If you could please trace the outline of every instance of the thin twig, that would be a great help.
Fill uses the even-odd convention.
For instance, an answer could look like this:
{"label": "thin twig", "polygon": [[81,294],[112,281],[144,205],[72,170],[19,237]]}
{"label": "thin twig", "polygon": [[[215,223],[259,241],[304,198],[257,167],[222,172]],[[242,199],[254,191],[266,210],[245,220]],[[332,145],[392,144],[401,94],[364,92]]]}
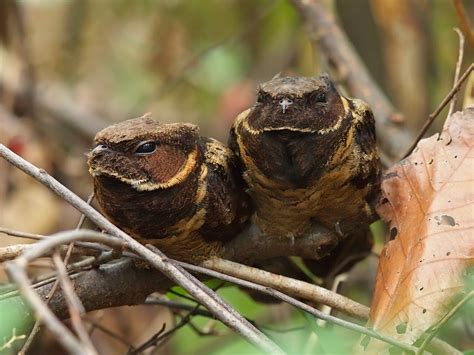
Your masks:
{"label": "thin twig", "polygon": [[127,246],[126,242],[118,238],[105,235],[102,233],[84,229],[85,230],[72,230],[64,232],[61,232],[54,234],[49,238],[40,241],[35,244],[35,248],[26,249],[24,253],[19,257],[24,259],[28,262],[38,258],[50,252],[53,248],[76,240],[89,241],[97,243],[102,243],[111,247],[111,248],[121,250]]}
{"label": "thin twig", "polygon": [[[30,249],[35,247],[34,244],[14,244],[16,245],[11,245],[4,247],[0,247],[0,262],[4,262],[8,260],[12,260],[22,254],[25,250]],[[91,255],[90,251],[85,250],[81,248],[82,249],[74,251],[74,255]],[[60,251],[61,255],[67,254],[69,250],[67,246],[61,246]],[[52,255],[49,252],[48,255]]]}
{"label": "thin twig", "polygon": [[[144,305],[157,305],[166,307],[170,309],[178,310],[191,311],[196,307],[188,304],[187,304],[160,298],[150,297],[145,301]],[[203,316],[203,317],[215,319],[214,315],[208,311],[203,309],[199,309],[194,313],[197,315]]]}
{"label": "thin twig", "polygon": [[19,231],[6,228],[0,227],[0,233],[3,233],[12,236],[20,238],[24,238],[28,239],[39,240],[46,238],[46,236],[44,235],[37,234]]}
{"label": "thin twig", "polygon": [[427,120],[420,131],[414,142],[403,156],[404,159],[411,153],[416,146],[419,141],[424,135],[431,125],[435,119],[444,108],[459,90],[464,81],[467,79],[474,68],[474,64],[471,64],[461,77],[455,84],[451,90],[446,96],[433,113],[430,114]]}
{"label": "thin twig", "polygon": [[[54,235],[50,238],[39,241],[34,248],[27,249],[24,253],[13,261],[5,263],[5,269],[12,280],[16,282],[21,292],[28,300],[35,312],[37,319],[42,319],[47,326],[57,337],[59,342],[70,352],[74,354],[79,354],[84,353],[92,355],[96,353],[92,345],[84,347],[84,344],[77,341],[73,335],[59,320],[35,292],[34,292],[25,270],[28,263],[42,256],[59,245],[72,242],[78,239],[95,242],[101,242],[114,248],[123,248],[124,241],[114,238],[106,237],[100,233],[86,230],[73,230],[75,231],[64,232]],[[67,299],[72,302],[74,298],[74,293],[69,285],[65,284],[63,279],[62,287]],[[83,343],[85,337],[80,336]],[[64,266],[63,274],[67,273]],[[59,272],[63,271],[59,265]],[[60,259],[59,255],[56,256]]]}
{"label": "thin twig", "polygon": [[[37,240],[41,240],[46,238],[50,238],[52,236],[43,235],[14,230],[6,228],[0,227],[0,232],[14,237],[30,239]],[[108,251],[111,249],[98,243],[90,243],[86,242],[76,241],[74,246],[82,248],[100,251]],[[109,235],[105,234],[98,234],[106,237],[110,237]],[[126,255],[130,257],[132,255]]]}
{"label": "thin twig", "polygon": [[[457,28],[453,29],[457,34],[459,37],[459,46],[458,59],[456,65],[453,86],[459,79],[460,73],[463,60],[464,52],[464,45],[465,39],[463,33]],[[450,117],[454,111],[455,106],[457,101],[459,92],[456,92],[450,104],[448,113],[447,117]]]}
{"label": "thin twig", "polygon": [[[121,253],[117,254],[114,250],[110,251],[105,251],[98,256],[89,257],[74,263],[68,265],[68,274],[72,277],[77,277],[79,272],[86,270],[84,269],[95,267],[99,265],[104,264],[114,259],[116,259],[122,255]],[[42,287],[46,286],[57,281],[57,272],[53,272],[43,275],[36,279],[32,286],[34,289],[38,289]],[[12,291],[0,294],[0,301],[8,298],[13,297],[18,295],[17,289]],[[52,292],[54,288],[50,290],[49,294],[44,297],[47,300],[51,298],[55,294]],[[123,253],[123,255],[134,259],[138,257],[130,253]]]}
{"label": "thin twig", "polygon": [[99,330],[105,334],[116,340],[120,342],[129,348],[134,349],[133,344],[132,344],[125,339],[119,334],[116,333],[105,327],[95,320],[89,317],[83,317],[83,320],[93,325],[93,327]]}
{"label": "thin twig", "polygon": [[262,333],[246,320],[237,312],[212,291],[183,269],[170,262],[168,258],[160,252],[153,252],[145,247],[114,225],[93,208],[43,170],[36,167],[0,144],[0,155],[12,164],[45,185],[85,215],[94,223],[112,235],[126,241],[129,249],[144,258],[148,263],[185,289],[207,308],[215,314],[217,318],[252,344],[265,351],[279,354],[283,351],[272,342]]}
{"label": "thin twig", "polygon": [[37,319],[41,319],[47,325],[49,330],[53,333],[58,340],[71,354],[80,355],[85,353],[82,348],[82,344],[78,341],[75,338],[72,334],[51,311],[37,294],[33,290],[29,279],[24,268],[28,264],[24,257],[21,256],[13,262],[6,263],[5,268],[10,277],[18,286],[21,292],[34,310]]}
{"label": "thin twig", "polygon": [[236,277],[278,290],[290,296],[305,299],[315,303],[321,303],[329,306],[351,316],[361,319],[367,319],[369,312],[369,308],[341,295],[316,285],[310,283],[271,273],[260,269],[218,258],[213,258],[203,262],[201,266],[229,275]]}
{"label": "thin twig", "polygon": [[[166,327],[166,323],[163,323],[163,324],[160,330],[154,334],[153,334],[151,338],[150,338],[137,348],[135,349],[130,349],[127,353],[127,355],[139,354],[141,353],[148,348],[154,345],[159,339],[158,339],[161,334],[165,331]],[[195,308],[198,307],[197,305]]]}
{"label": "thin twig", "polygon": [[[24,344],[18,355],[25,355],[27,352],[40,328],[40,322],[36,321],[31,332],[30,333],[27,340]],[[49,293],[46,298],[46,304],[48,304],[54,295],[58,287],[59,283],[59,276],[54,283]],[[68,265],[71,256],[74,250],[74,243],[70,243],[67,250],[64,260],[64,264]],[[81,214],[81,216],[76,227],[76,231],[81,228],[86,218],[84,214]],[[91,203],[94,197],[94,192],[88,198],[86,202],[89,204]],[[85,263],[82,263],[82,268]]]}
{"label": "thin twig", "polygon": [[345,328],[380,340],[405,350],[413,352],[417,350],[417,348],[413,346],[401,343],[396,340],[359,325],[324,313],[277,290],[251,282],[247,281],[212,270],[202,267],[178,261],[172,261],[191,271],[206,275],[226,281],[261,292],[290,304],[306,312],[311,314],[317,318],[322,319]]}
{"label": "thin twig", "polygon": [[68,277],[65,265],[59,254],[57,252],[53,254],[53,260],[58,272],[58,281],[64,294],[66,302],[68,303],[69,312],[72,325],[87,352],[91,354],[97,354],[97,353],[87,332],[81,318],[81,314],[85,314],[85,309],[77,295],[74,291],[73,285]]}
{"label": "thin twig", "polygon": [[[31,261],[44,255],[48,255],[50,251],[60,245],[69,243],[77,239],[88,240],[95,242],[100,242],[108,245],[116,249],[121,250],[124,246],[124,242],[118,238],[111,237],[98,232],[87,230],[74,230],[72,231],[60,232],[35,244],[35,248],[27,248],[16,260],[20,258],[26,258]],[[94,262],[96,262],[96,258],[82,260],[71,265],[72,267],[79,268],[91,265]],[[33,286],[39,287],[54,281],[57,273],[51,273],[53,274],[45,277],[49,278]],[[105,261],[110,261],[109,255],[113,252],[106,252],[97,258]],[[0,300],[16,295],[15,291],[0,295]]]}
{"label": "thin twig", "polygon": [[[196,307],[191,305],[170,300],[162,298],[149,297],[145,302],[144,305],[154,305],[163,306],[172,310],[192,311]],[[291,332],[301,330],[307,327],[303,326],[297,326],[289,328],[281,329],[259,324],[257,328],[263,329],[274,332],[281,333]],[[207,310],[199,309],[195,311],[195,315],[201,316],[215,320],[215,316]],[[256,324],[256,322],[248,319],[251,323]]]}
{"label": "thin twig", "polygon": [[27,336],[25,335],[21,335],[17,336],[16,333],[16,328],[13,328],[12,333],[12,335],[8,341],[4,341],[4,342],[0,347],[0,352],[4,352],[6,350],[11,348],[13,344],[17,341],[22,340]]}
{"label": "thin twig", "polygon": [[[156,344],[157,347],[161,345],[165,341],[175,332],[189,323],[194,315],[196,310],[198,310],[201,305],[197,304],[192,311],[188,313],[181,319],[179,323],[175,325],[172,329],[163,333],[161,331],[153,336],[152,338],[140,347],[130,354],[137,354],[150,347]],[[163,342],[160,344],[159,342]]]}
{"label": "thin twig", "polygon": [[427,333],[427,337],[423,341],[418,350],[416,354],[418,355],[422,354],[425,348],[435,336],[439,331],[442,327],[444,325],[456,314],[458,310],[474,297],[474,291],[470,291],[467,295],[460,300],[455,306],[451,308],[449,312],[440,319],[439,322],[432,327],[430,329]]}

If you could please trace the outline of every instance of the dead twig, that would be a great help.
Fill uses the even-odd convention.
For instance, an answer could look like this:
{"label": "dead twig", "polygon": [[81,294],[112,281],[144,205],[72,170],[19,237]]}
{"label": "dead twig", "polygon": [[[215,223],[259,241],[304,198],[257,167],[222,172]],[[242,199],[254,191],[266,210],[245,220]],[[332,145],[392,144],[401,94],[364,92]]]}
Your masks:
{"label": "dead twig", "polygon": [[121,335],[116,333],[105,327],[95,320],[89,317],[83,317],[84,321],[91,324],[92,325],[94,329],[98,329],[99,330],[110,337],[120,342],[129,348],[134,349],[133,344],[132,344],[122,337]]}
{"label": "dead twig", "polygon": [[86,312],[80,300],[75,292],[72,283],[68,277],[65,265],[59,254],[56,251],[53,255],[53,260],[58,272],[58,283],[60,284],[64,294],[66,302],[68,305],[70,317],[72,325],[80,340],[86,352],[92,354],[98,354],[94,347],[80,316]]}
{"label": "dead twig", "polygon": [[438,323],[433,326],[427,333],[427,335],[418,349],[417,355],[423,354],[423,351],[436,335],[442,327],[444,325],[456,314],[459,309],[472,299],[474,298],[474,291],[470,291],[467,295],[460,300],[455,306],[450,309],[448,313],[441,318]]}
{"label": "dead twig", "polygon": [[[0,262],[4,262],[10,260],[12,260],[22,254],[25,250],[29,249],[34,248],[34,244],[14,244],[16,245],[11,245],[4,247],[0,247]],[[90,250],[86,251],[81,248],[80,250],[76,250],[73,254],[82,256],[87,255],[91,255]],[[60,250],[61,255],[65,255],[68,251],[67,247],[61,245]],[[48,255],[52,255],[49,252]],[[97,252],[94,253],[97,254]]]}
{"label": "dead twig", "polygon": [[[459,37],[459,48],[458,57],[456,65],[453,86],[459,79],[460,73],[463,60],[464,52],[464,45],[465,39],[463,33],[457,28],[453,29],[457,34]],[[456,92],[450,104],[448,113],[448,117],[450,117],[454,111],[455,106],[458,99],[458,96],[459,92]]]}
{"label": "dead twig", "polygon": [[317,318],[322,319],[340,326],[380,340],[408,351],[415,351],[418,349],[413,346],[401,343],[396,340],[354,323],[326,314],[277,290],[251,282],[247,281],[212,270],[206,268],[177,261],[172,261],[191,271],[206,275],[226,281],[248,288],[258,291],[276,298],[292,305],[312,315]]}
{"label": "dead twig", "polygon": [[20,341],[24,339],[26,337],[25,335],[21,335],[17,336],[16,334],[16,330],[15,327],[12,331],[12,335],[11,338],[4,342],[0,347],[0,352],[2,352],[6,350],[11,348],[16,341]]}
{"label": "dead twig", "polygon": [[[46,238],[52,237],[50,236],[43,235],[14,230],[6,228],[0,227],[0,232],[14,237],[30,239],[37,240],[42,240]],[[110,248],[97,243],[90,243],[86,242],[76,241],[75,244],[76,247],[97,251],[110,251]],[[103,236],[109,236],[106,234],[101,234],[97,234]],[[83,255],[86,253],[80,253],[79,254]],[[27,244],[30,245],[32,244]],[[132,255],[127,255],[130,256]]]}
{"label": "dead twig", "polygon": [[361,319],[368,319],[369,308],[341,295],[319,286],[306,282],[275,274],[259,269],[219,258],[212,258],[201,263],[201,266],[229,275],[261,285],[278,290],[290,296],[305,299],[315,303],[322,303],[338,310],[348,315]]}
{"label": "dead twig", "polygon": [[19,257],[16,261],[7,263],[5,267],[11,279],[16,282],[21,292],[34,310],[37,319],[41,319],[47,325],[49,329],[56,337],[61,344],[72,354],[82,354],[81,344],[63,324],[59,320],[33,290],[29,279],[26,273],[25,269],[27,262],[24,257]]}
{"label": "dead twig", "polygon": [[[36,335],[39,331],[40,325],[38,321],[36,321],[31,332],[30,333],[19,354],[20,355],[25,355],[32,343]],[[74,243],[70,243],[67,249],[66,254],[64,260],[64,264],[67,265],[74,250]],[[46,304],[48,304],[50,299],[55,293],[59,284],[59,277],[57,278],[51,290],[46,299]],[[86,218],[84,214],[82,214],[76,227],[76,231],[81,228]],[[90,204],[94,197],[93,193],[88,197],[87,203]],[[67,271],[66,274],[67,276]]]}
{"label": "dead twig", "polygon": [[2,262],[13,259],[20,255],[25,250],[32,246],[29,244],[18,244],[16,245],[12,245],[4,247],[0,247],[0,262]]}
{"label": "dead twig", "polygon": [[403,159],[407,157],[413,150],[429,128],[435,119],[450,101],[459,90],[464,81],[467,79],[474,68],[474,64],[472,62],[471,64],[458,81],[454,85],[450,92],[446,96],[438,106],[435,111],[428,116],[428,118],[414,141],[410,147],[407,151],[403,156]]}

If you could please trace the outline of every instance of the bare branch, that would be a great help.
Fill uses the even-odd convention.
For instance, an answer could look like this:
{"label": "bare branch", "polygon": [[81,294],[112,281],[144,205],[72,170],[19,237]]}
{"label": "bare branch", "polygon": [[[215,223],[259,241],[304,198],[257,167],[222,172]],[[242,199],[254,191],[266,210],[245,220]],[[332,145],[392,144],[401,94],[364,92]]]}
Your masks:
{"label": "bare branch", "polygon": [[396,340],[377,333],[374,331],[354,323],[329,315],[322,312],[277,290],[251,282],[247,281],[212,270],[199,266],[197,266],[177,261],[173,261],[189,270],[216,278],[226,281],[267,294],[275,298],[290,304],[318,318],[360,333],[380,340],[396,346],[408,351],[415,351],[418,349],[413,346],[401,343]]}
{"label": "bare branch", "polygon": [[450,92],[446,96],[433,113],[431,113],[413,143],[402,158],[406,158],[413,150],[429,128],[435,119],[444,108],[450,101],[459,90],[464,81],[468,78],[470,74],[474,69],[474,65],[472,62],[471,64],[458,81],[454,85]]}
{"label": "bare branch", "polygon": [[278,290],[290,296],[305,299],[312,302],[327,305],[351,316],[361,319],[368,319],[369,308],[358,303],[350,299],[322,287],[298,280],[271,273],[266,271],[219,258],[212,258],[201,263],[201,266],[229,275]]}
{"label": "bare branch", "polygon": [[[36,246],[33,244],[14,244],[16,245],[11,245],[4,247],[0,247],[0,262],[2,262],[16,258],[28,249],[34,248]],[[86,246],[86,249],[82,248],[80,249],[74,250],[72,254],[77,255],[83,256],[98,255],[96,250],[91,251],[92,248]],[[62,246],[59,248],[61,255],[66,254],[68,250],[67,246]],[[51,253],[46,254],[51,256]],[[102,248],[105,249],[105,247]]]}
{"label": "bare branch", "polygon": [[[39,330],[40,325],[38,321],[36,321],[32,330],[29,335],[27,340],[24,344],[20,352],[20,355],[26,354],[34,339]],[[67,248],[66,254],[64,260],[64,264],[67,265],[72,254],[75,251],[74,246],[74,242],[71,242]],[[50,299],[55,293],[58,287],[60,278],[58,277],[52,287],[46,299],[46,304],[48,304]],[[76,227],[76,231],[81,228],[86,218],[84,214],[81,214],[81,216]],[[94,197],[94,193],[92,193],[87,200],[87,205],[91,203]],[[67,277],[68,272],[65,272]]]}
{"label": "bare branch", "polygon": [[13,344],[17,341],[23,340],[26,336],[25,335],[21,335],[17,336],[16,334],[16,330],[15,327],[12,331],[12,335],[10,339],[9,340],[4,342],[0,347],[0,352],[4,352],[6,350],[11,348]]}
{"label": "bare branch", "polygon": [[85,314],[85,310],[80,300],[75,292],[72,283],[68,277],[65,265],[59,254],[56,251],[53,255],[53,260],[58,272],[58,280],[69,308],[69,312],[72,325],[77,334],[87,353],[93,354],[97,354],[97,353],[81,319],[81,314]]}
{"label": "bare branch", "polygon": [[[457,81],[458,82],[462,65],[464,53],[464,45],[465,39],[463,33],[457,28],[453,29],[457,34],[459,38],[459,46],[458,59],[456,65],[453,85],[455,85]],[[454,111],[455,106],[458,98],[458,92],[456,92],[450,104],[448,113],[448,117],[451,116]]]}
{"label": "bare branch", "polygon": [[11,260],[20,255],[25,250],[32,245],[28,244],[18,244],[16,245],[12,245],[4,247],[0,247],[0,262],[5,262],[3,261]]}
{"label": "bare branch", "polygon": [[423,354],[424,349],[436,335],[442,327],[444,325],[456,314],[459,309],[472,299],[474,298],[474,291],[471,291],[466,295],[453,307],[441,318],[439,322],[432,327],[423,341],[418,350],[417,355]]}
{"label": "bare branch", "polygon": [[319,259],[326,255],[336,243],[340,241],[341,237],[321,226],[317,226],[307,235],[292,239],[287,237],[269,237],[264,235],[257,226],[251,225],[251,226],[229,242],[225,244],[225,249],[222,257],[228,259],[241,262],[254,262],[276,257],[281,256],[290,256],[292,255],[315,260]]}
{"label": "bare branch", "polygon": [[41,319],[48,327],[51,332],[55,335],[58,340],[70,353],[79,355],[84,353],[81,344],[53,313],[42,300],[39,295],[34,292],[31,286],[31,283],[26,273],[25,268],[27,261],[21,257],[14,261],[6,263],[5,267],[12,280],[16,282],[20,290],[34,310],[37,319]]}
{"label": "bare branch", "polygon": [[[46,238],[50,238],[50,236],[43,235],[14,230],[6,228],[0,227],[0,232],[14,237],[30,239],[37,240],[41,240]],[[98,243],[91,243],[87,242],[76,241],[75,246],[80,248],[99,251],[108,251],[111,249]],[[107,235],[101,233],[97,233],[98,236],[103,236],[107,237]],[[83,255],[87,253],[78,252],[79,254]],[[91,253],[89,250],[89,256]]]}

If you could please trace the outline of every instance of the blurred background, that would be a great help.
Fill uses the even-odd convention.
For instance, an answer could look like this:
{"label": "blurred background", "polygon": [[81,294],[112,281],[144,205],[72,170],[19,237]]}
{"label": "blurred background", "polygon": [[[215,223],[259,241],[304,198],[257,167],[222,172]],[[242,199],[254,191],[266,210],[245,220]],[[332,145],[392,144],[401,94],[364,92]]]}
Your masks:
{"label": "blurred background", "polygon": [[[84,199],[92,192],[84,155],[90,148],[94,133],[110,123],[140,116],[148,111],[161,122],[191,122],[200,125],[202,134],[225,141],[235,115],[253,104],[257,85],[280,72],[290,75],[315,75],[328,70],[325,56],[310,42],[301,19],[289,0],[209,0],[193,1],[171,0],[100,0],[1,0],[0,5],[0,142],[33,163],[45,169]],[[452,87],[455,64],[458,54],[458,38],[452,27],[461,26],[454,4],[461,2],[472,23],[474,19],[474,1],[415,0],[327,1],[376,81],[398,109],[405,114],[408,128],[415,132]],[[238,289],[227,287],[218,291],[244,314],[261,326],[288,351],[296,353],[314,352],[347,353],[359,335],[338,328],[324,327],[286,305],[259,305]],[[0,226],[34,233],[45,234],[75,227],[80,214],[34,181],[0,159]],[[101,354],[123,353],[128,349],[123,340],[134,345],[140,344],[160,329],[163,323],[179,322],[179,316],[164,308],[143,306],[96,312],[89,316],[123,337],[121,342],[97,328],[93,333]],[[160,354],[191,353],[249,353],[253,349],[214,321],[201,317],[196,317],[157,350]],[[368,306],[377,262],[376,257],[369,257],[348,275],[341,292]],[[460,319],[455,319],[446,334],[451,343],[465,349],[474,344]],[[46,334],[38,340],[35,351],[53,350]],[[473,46],[466,40],[465,64],[473,61]],[[0,246],[22,242],[0,234]],[[381,251],[383,227],[376,226],[378,241],[375,251]],[[35,265],[38,273],[52,267],[46,262]],[[431,130],[438,130],[443,124],[443,113]],[[0,280],[5,280],[0,268]]]}

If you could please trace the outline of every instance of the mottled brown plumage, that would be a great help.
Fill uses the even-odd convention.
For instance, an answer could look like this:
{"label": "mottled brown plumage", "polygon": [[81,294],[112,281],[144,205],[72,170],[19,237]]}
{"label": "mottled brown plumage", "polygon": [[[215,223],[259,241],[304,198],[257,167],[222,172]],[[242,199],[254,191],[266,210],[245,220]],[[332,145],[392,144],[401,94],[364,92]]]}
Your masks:
{"label": "mottled brown plumage", "polygon": [[172,258],[195,262],[220,253],[223,242],[236,235],[240,230],[248,218],[248,207],[245,195],[241,196],[241,189],[238,182],[239,177],[234,175],[234,157],[231,151],[221,143],[213,139],[200,136],[198,126],[184,123],[163,124],[153,120],[149,115],[112,125],[96,134],[94,141],[96,146],[88,155],[89,172],[94,177],[94,188],[97,201],[104,214],[115,224],[141,242],[155,245]]}
{"label": "mottled brown plumage", "polygon": [[259,87],[256,105],[238,115],[231,131],[229,145],[240,158],[241,168],[251,196],[257,206],[253,221],[269,236],[275,235],[296,237],[309,232],[314,223],[321,224],[345,236],[374,220],[375,216],[373,204],[379,191],[380,164],[375,145],[375,134],[374,119],[370,108],[360,100],[346,98],[340,95],[329,78],[325,75],[320,77],[277,77]]}

